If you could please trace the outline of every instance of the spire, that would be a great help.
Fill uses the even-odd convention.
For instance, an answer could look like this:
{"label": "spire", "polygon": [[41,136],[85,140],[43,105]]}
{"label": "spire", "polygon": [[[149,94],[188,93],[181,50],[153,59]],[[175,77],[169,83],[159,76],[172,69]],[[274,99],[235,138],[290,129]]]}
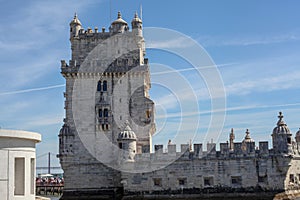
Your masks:
{"label": "spire", "polygon": [[230,139],[234,140],[235,139],[234,130],[232,127],[230,134]]}
{"label": "spire", "polygon": [[121,13],[122,12],[118,11],[118,19],[121,19],[122,17]]}
{"label": "spire", "polygon": [[234,129],[232,127],[229,138],[230,141],[229,146],[229,150],[232,151],[234,150],[234,141],[235,137],[234,133]]}

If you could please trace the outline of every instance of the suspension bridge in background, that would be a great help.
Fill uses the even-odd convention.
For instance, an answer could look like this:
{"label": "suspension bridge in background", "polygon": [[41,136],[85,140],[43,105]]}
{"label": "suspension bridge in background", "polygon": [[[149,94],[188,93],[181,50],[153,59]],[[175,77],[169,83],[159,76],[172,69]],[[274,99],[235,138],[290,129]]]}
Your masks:
{"label": "suspension bridge in background", "polygon": [[[37,175],[42,174],[61,174],[64,172],[59,164],[59,159],[57,158],[55,153],[49,152],[37,156],[37,162],[36,171]],[[40,163],[42,164],[39,164]]]}

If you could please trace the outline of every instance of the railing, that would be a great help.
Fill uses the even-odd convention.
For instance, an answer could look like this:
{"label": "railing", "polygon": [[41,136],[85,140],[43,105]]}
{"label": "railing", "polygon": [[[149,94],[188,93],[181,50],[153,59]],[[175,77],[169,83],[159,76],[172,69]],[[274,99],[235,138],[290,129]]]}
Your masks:
{"label": "railing", "polygon": [[62,184],[38,184],[37,182],[36,187],[36,194],[39,195],[61,195],[63,192],[64,185]]}

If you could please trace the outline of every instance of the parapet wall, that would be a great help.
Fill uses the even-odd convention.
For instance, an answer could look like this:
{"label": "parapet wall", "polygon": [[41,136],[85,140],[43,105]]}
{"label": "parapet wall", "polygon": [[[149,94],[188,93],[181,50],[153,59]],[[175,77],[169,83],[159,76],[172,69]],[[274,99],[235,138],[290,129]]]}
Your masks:
{"label": "parapet wall", "polygon": [[229,149],[229,143],[220,143],[219,151],[216,150],[216,143],[207,143],[206,151],[203,150],[203,144],[194,144],[193,146],[188,144],[180,144],[180,152],[176,151],[177,147],[176,144],[169,144],[165,150],[163,145],[154,145],[154,153],[150,152],[150,146],[142,146],[142,154],[136,154],[135,158],[137,161],[143,158],[148,157],[157,157],[158,159],[166,157],[173,157],[175,156],[184,158],[185,157],[191,159],[200,159],[204,157],[209,158],[224,158],[245,157],[266,156],[273,155],[273,150],[268,148],[268,141],[260,141],[257,149],[255,146],[255,142],[244,143],[240,142],[234,143],[234,149],[232,150]]}

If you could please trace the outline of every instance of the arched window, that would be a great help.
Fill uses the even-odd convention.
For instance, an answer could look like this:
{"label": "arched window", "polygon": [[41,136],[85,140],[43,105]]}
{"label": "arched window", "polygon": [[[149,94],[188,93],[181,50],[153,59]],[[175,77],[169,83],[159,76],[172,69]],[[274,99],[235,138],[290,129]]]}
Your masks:
{"label": "arched window", "polygon": [[101,81],[98,81],[97,87],[97,91],[101,91]]}
{"label": "arched window", "polygon": [[108,109],[104,109],[104,117],[108,117]]}
{"label": "arched window", "polygon": [[99,109],[99,116],[101,119],[103,115],[102,110],[103,109]]}
{"label": "arched window", "polygon": [[107,91],[107,81],[103,81],[103,91]]}

